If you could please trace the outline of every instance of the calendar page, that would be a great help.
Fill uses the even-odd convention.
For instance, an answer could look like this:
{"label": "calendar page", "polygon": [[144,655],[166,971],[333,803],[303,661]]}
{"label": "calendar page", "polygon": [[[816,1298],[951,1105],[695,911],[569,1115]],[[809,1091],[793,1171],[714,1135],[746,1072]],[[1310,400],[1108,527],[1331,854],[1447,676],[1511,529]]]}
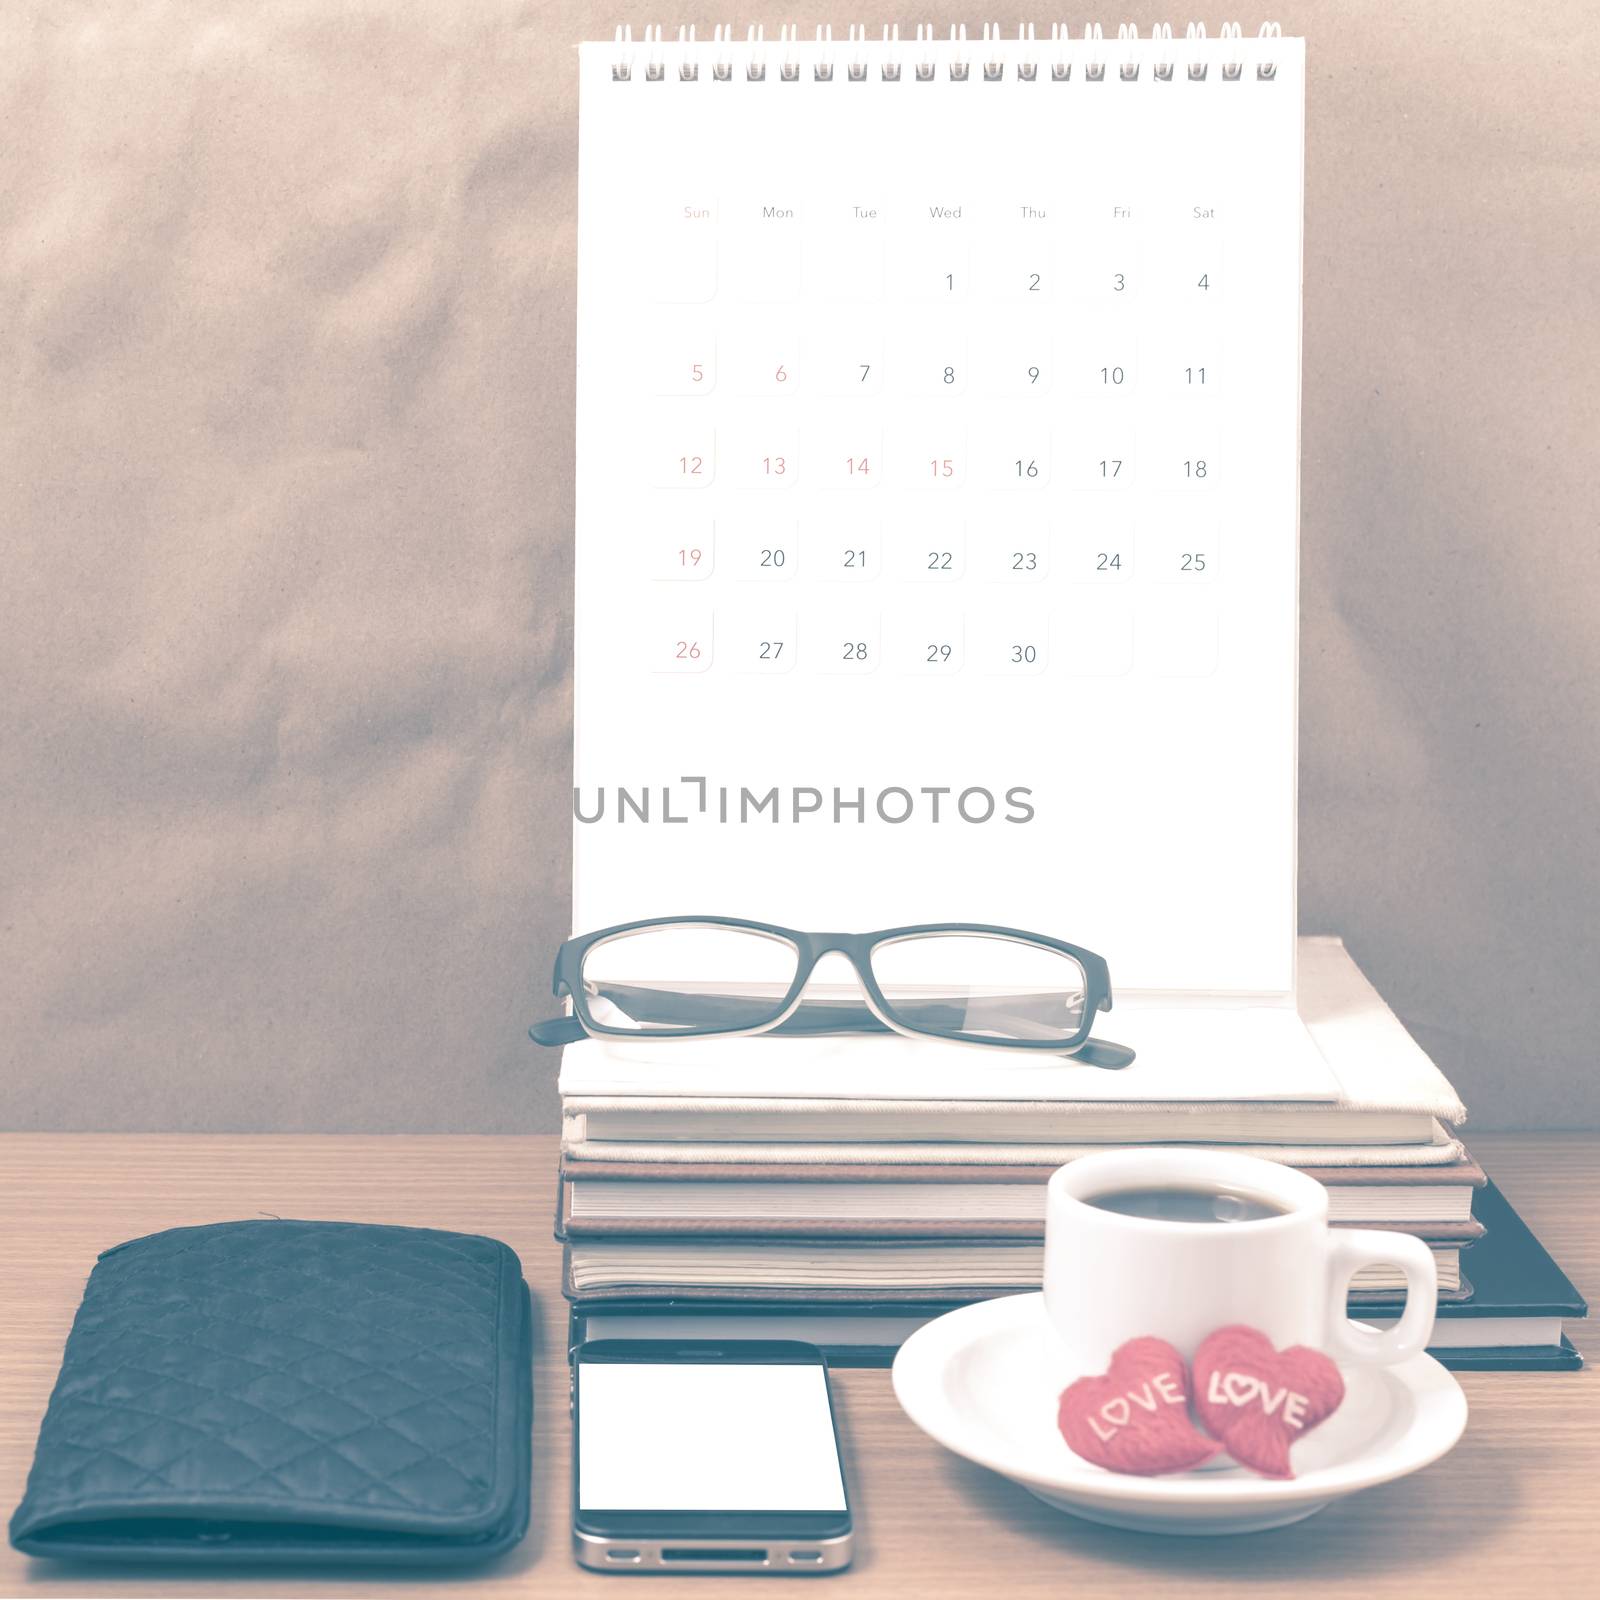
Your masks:
{"label": "calendar page", "polygon": [[846,931],[955,919],[1008,924],[1073,940],[1106,956],[1118,992],[1287,997],[1293,991],[1303,41],[1290,39],[718,40],[595,44],[582,47],[577,461],[575,925],[582,930],[655,914],[720,914]]}

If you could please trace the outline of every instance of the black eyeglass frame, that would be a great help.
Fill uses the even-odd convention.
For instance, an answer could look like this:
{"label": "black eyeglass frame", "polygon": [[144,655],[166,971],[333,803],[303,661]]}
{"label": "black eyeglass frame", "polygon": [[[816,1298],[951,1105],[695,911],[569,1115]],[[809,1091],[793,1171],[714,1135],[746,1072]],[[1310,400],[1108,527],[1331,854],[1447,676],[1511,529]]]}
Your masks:
{"label": "black eyeglass frame", "polygon": [[[747,919],[718,916],[672,916],[628,922],[569,939],[559,949],[554,965],[552,993],[572,1000],[573,1015],[537,1024],[529,1030],[536,1042],[549,1045],[571,1043],[584,1036],[639,1039],[735,1037],[780,1032],[890,1031],[996,1049],[1082,1056],[1100,1066],[1119,1067],[1131,1062],[1134,1054],[1125,1047],[1089,1039],[1096,1015],[1113,1007],[1108,965],[1098,954],[1059,939],[1007,926],[972,923],[943,923],[910,925],[860,934],[809,932]],[[727,928],[787,942],[797,953],[796,973],[790,986],[767,1019],[724,1027],[708,1026],[619,1028],[597,1021],[589,1008],[581,979],[586,955],[599,944],[644,930],[671,926]],[[1074,1034],[1056,1039],[1008,1040],[953,1030],[936,1030],[907,1021],[887,999],[872,970],[871,955],[877,946],[915,937],[966,935],[1025,942],[1055,951],[1075,961],[1084,975],[1083,1020]],[[846,1027],[836,1006],[813,1019],[796,1021],[804,990],[822,955],[840,952],[856,970],[870,1012],[849,1018]]]}

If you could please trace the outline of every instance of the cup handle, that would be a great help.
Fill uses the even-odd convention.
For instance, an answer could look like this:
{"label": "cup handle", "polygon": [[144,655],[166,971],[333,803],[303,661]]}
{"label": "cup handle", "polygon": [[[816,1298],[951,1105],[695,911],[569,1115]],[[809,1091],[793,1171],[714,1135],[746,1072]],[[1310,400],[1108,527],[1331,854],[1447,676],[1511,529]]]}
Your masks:
{"label": "cup handle", "polygon": [[[1379,1230],[1330,1229],[1328,1262],[1329,1296],[1328,1352],[1338,1359],[1361,1365],[1386,1365],[1403,1361],[1423,1350],[1432,1330],[1437,1304],[1437,1268],[1432,1252],[1423,1241],[1411,1235]],[[1405,1274],[1407,1291],[1404,1312],[1393,1328],[1374,1330],[1351,1320],[1346,1307],[1350,1281],[1360,1268],[1379,1263],[1401,1266]]]}

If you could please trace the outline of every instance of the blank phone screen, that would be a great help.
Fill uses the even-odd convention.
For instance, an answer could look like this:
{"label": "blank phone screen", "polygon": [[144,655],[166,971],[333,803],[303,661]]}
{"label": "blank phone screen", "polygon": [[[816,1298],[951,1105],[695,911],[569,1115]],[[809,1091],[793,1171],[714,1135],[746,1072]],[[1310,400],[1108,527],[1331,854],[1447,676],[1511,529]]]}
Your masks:
{"label": "blank phone screen", "polygon": [[585,1511],[842,1511],[847,1507],[822,1366],[816,1364],[654,1363],[583,1362],[578,1397],[578,1502]]}

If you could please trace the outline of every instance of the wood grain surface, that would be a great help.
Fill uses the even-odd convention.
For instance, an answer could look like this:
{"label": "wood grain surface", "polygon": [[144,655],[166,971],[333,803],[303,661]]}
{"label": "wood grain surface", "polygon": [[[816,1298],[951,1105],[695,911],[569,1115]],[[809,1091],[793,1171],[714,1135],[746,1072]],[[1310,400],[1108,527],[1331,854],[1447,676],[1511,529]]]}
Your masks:
{"label": "wood grain surface", "polygon": [[[1052,1512],[1006,1481],[957,1459],[924,1437],[899,1413],[885,1371],[840,1371],[834,1380],[857,1516],[857,1563],[848,1575],[812,1581],[856,1595],[973,1596],[1002,1585],[1013,1594],[1174,1596],[1200,1593],[1404,1595],[1410,1598],[1586,1593],[1600,1559],[1600,1523],[1592,1499],[1600,1473],[1600,1371],[1571,1374],[1462,1374],[1472,1413],[1465,1439],[1448,1458],[1405,1482],[1355,1496],[1292,1528],[1238,1539],[1166,1539],[1104,1530]],[[517,1551],[472,1576],[314,1571],[195,1575],[181,1571],[66,1567],[0,1551],[0,1595],[370,1595],[398,1589],[455,1595],[596,1594],[628,1580],[580,1572],[568,1554],[568,1427],[559,1252],[551,1236],[557,1142],[551,1137],[80,1135],[0,1135],[0,1515],[20,1499],[37,1429],[84,1280],[101,1248],[164,1227],[263,1215],[381,1221],[483,1232],[506,1240],[522,1255],[537,1309],[534,1513],[530,1536]],[[1600,1290],[1596,1135],[1482,1136],[1472,1147],[1589,1299]],[[768,1595],[770,1579],[667,1578],[672,1594]],[[1600,1340],[1585,1327],[1576,1338],[1593,1362]]]}

